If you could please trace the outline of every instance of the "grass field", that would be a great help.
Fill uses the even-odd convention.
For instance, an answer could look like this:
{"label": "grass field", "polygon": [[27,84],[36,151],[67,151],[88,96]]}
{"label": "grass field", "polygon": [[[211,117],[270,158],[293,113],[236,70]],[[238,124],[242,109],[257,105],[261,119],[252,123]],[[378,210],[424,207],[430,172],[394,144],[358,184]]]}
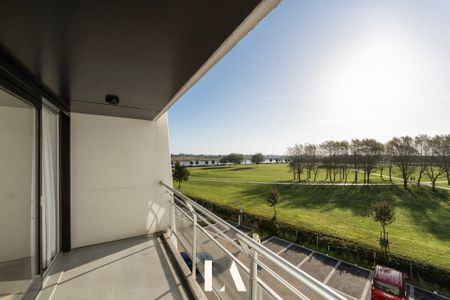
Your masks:
{"label": "grass field", "polygon": [[[401,172],[399,168],[394,167],[392,171],[392,176],[396,177],[401,178]],[[423,172],[421,181],[424,182],[431,182],[431,181],[426,172]],[[446,179],[446,177],[444,173],[443,173],[438,177],[437,181],[445,181],[445,184],[448,185]],[[411,176],[415,177],[416,179],[416,181],[419,177],[419,171],[417,168],[412,174]],[[387,169],[385,169],[384,174],[387,174]]]}
{"label": "grass field", "polygon": [[[429,187],[420,188],[412,185],[407,191],[398,185],[376,186],[337,186],[277,185],[281,198],[278,210],[278,220],[351,240],[364,245],[377,246],[381,226],[367,217],[367,212],[372,201],[379,199],[390,201],[395,205],[397,218],[394,224],[388,226],[392,253],[405,256],[450,270],[450,192],[445,190],[431,191]],[[205,168],[191,168],[191,176],[189,181],[182,184],[181,191],[188,195],[237,208],[242,207],[248,212],[271,217],[273,211],[265,203],[265,196],[270,186],[259,184],[214,182],[202,181],[202,179],[251,181],[255,182],[268,181],[291,181],[292,177],[286,165],[271,165],[249,166]],[[373,176],[373,182],[380,181],[379,176]]]}
{"label": "grass field", "polygon": [[[265,182],[289,182],[293,181],[293,176],[286,164],[264,164],[257,167],[254,165],[242,165],[234,167],[223,166],[219,167],[196,167],[190,168],[192,178],[203,179],[246,181]],[[383,172],[383,179],[381,178],[379,169],[375,169],[372,171],[371,180],[372,183],[390,183],[389,178],[388,170],[386,167]],[[392,182],[396,184],[402,184],[400,169],[394,167],[392,171],[393,180]],[[319,169],[315,182],[328,182],[326,179],[326,173],[324,169]],[[438,179],[437,185],[442,186],[448,186],[445,175],[441,174]],[[354,172],[350,171],[348,175],[347,183],[350,183],[354,181]],[[312,179],[306,181],[306,171],[302,171],[301,180],[304,182],[314,182]],[[358,183],[363,183],[363,172],[360,170],[358,177]],[[425,172],[422,176],[422,182],[431,182]],[[411,175],[418,178],[418,170]],[[340,182],[338,174],[336,182]]]}

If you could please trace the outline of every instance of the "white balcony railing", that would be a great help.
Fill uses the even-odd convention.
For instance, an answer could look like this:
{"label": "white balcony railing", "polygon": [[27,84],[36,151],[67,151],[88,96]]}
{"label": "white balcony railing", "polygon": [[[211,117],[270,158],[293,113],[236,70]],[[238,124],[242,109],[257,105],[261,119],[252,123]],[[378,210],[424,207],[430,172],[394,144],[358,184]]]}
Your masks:
{"label": "white balcony railing", "polygon": [[[172,219],[171,231],[192,260],[192,277],[198,272],[204,277],[211,273],[212,292],[220,299],[310,299],[346,299],[329,287],[312,277],[233,226],[183,194],[161,181],[162,186],[166,188],[170,199]],[[212,269],[205,267],[204,259],[212,261]]]}

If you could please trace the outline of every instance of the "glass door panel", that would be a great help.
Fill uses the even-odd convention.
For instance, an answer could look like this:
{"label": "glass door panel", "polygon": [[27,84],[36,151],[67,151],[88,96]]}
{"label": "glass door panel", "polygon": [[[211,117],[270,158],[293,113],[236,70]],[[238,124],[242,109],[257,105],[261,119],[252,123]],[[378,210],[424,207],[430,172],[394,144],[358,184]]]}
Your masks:
{"label": "glass door panel", "polygon": [[36,171],[36,109],[12,95],[0,89],[0,298],[5,296],[9,299],[20,298],[38,273],[37,267],[36,208],[36,184],[37,180]]}
{"label": "glass door panel", "polygon": [[41,155],[42,159],[41,170],[41,233],[41,244],[42,268],[47,268],[58,251],[58,185],[58,114],[51,110],[43,106],[42,111],[42,116]]}

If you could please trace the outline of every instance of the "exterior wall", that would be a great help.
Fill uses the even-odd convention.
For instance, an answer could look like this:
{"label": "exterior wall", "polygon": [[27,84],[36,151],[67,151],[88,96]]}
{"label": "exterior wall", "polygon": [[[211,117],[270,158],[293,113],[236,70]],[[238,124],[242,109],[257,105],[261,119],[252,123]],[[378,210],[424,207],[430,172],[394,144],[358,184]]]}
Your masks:
{"label": "exterior wall", "polygon": [[165,114],[156,121],[150,121],[95,115],[71,113],[71,212],[72,248],[116,240],[166,230],[169,224],[170,210],[166,194],[158,182],[162,181],[171,184],[170,153],[169,149],[167,115]]}
{"label": "exterior wall", "polygon": [[0,106],[0,159],[1,163],[0,174],[0,263],[26,257],[30,257],[30,248],[33,236],[32,225],[34,222],[34,192],[35,185],[33,184],[34,144],[34,111],[29,108]]}

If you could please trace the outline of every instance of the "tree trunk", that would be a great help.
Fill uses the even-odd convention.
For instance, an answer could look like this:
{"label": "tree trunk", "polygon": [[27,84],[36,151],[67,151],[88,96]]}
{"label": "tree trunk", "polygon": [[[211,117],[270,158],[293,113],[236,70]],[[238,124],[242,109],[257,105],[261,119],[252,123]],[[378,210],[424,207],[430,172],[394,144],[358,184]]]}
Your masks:
{"label": "tree trunk", "polygon": [[381,168],[380,171],[380,175],[382,181],[383,179],[383,169],[385,168]]}
{"label": "tree trunk", "polygon": [[392,166],[390,166],[389,169],[389,179],[392,183]]}
{"label": "tree trunk", "polygon": [[436,190],[435,187],[435,183],[437,178],[435,179],[433,179],[432,182],[432,191],[434,192]]}
{"label": "tree trunk", "polygon": [[358,170],[355,169],[354,173],[355,171],[355,180],[354,178],[355,183],[358,183]]}
{"label": "tree trunk", "polygon": [[178,180],[178,188],[181,188],[181,180]]}
{"label": "tree trunk", "polygon": [[404,177],[403,180],[403,185],[406,190],[407,188],[408,180],[409,179]]}
{"label": "tree trunk", "polygon": [[422,178],[422,174],[424,171],[422,168],[419,173],[418,181],[417,182],[417,186],[420,186],[421,178]]}
{"label": "tree trunk", "polygon": [[382,225],[383,237],[384,240],[386,240],[386,236],[385,225]]}
{"label": "tree trunk", "polygon": [[273,206],[274,213],[273,218],[273,220],[276,220],[277,214],[276,216],[277,211],[276,213],[276,208],[277,207]]}

